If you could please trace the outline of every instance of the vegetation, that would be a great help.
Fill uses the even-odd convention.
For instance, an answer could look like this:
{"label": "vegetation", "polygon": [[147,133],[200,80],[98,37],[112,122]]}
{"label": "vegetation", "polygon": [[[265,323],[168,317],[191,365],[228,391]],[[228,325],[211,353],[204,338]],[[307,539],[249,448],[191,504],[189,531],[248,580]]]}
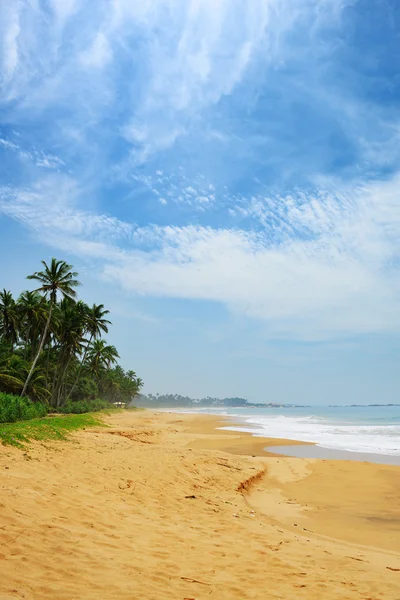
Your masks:
{"label": "vegetation", "polygon": [[[60,413],[71,414],[81,414],[85,413],[102,411],[110,408],[110,403],[105,400],[97,399],[92,400],[67,401],[64,406],[60,408]],[[111,406],[113,409],[114,407],[112,404]]]}
{"label": "vegetation", "polygon": [[41,404],[59,412],[81,412],[84,406],[92,411],[116,401],[130,403],[142,388],[142,382],[133,370],[126,371],[116,363],[119,356],[116,348],[106,342],[102,335],[107,334],[110,321],[106,318],[110,312],[101,304],[90,306],[76,297],[76,289],[80,284],[70,264],[53,258],[50,264],[42,261],[43,269],[27,277],[39,284],[36,290],[23,292],[16,300],[8,289],[0,292],[0,392],[7,394],[17,394],[21,396],[20,404],[10,399],[10,414],[45,410]]}
{"label": "vegetation", "polygon": [[199,399],[195,399],[177,394],[155,394],[157,395],[149,394],[147,395],[141,394],[136,402],[138,406],[147,407],[154,406],[177,407],[201,407],[213,406],[238,407],[255,406],[243,398],[224,398],[224,399],[209,397]]}
{"label": "vegetation", "polygon": [[81,429],[94,426],[103,426],[102,422],[94,416],[90,414],[75,414],[50,417],[39,419],[33,419],[29,421],[21,421],[13,423],[0,424],[0,442],[4,445],[11,445],[23,448],[25,444],[31,440],[39,440],[43,441],[50,440],[62,440],[67,439],[69,433]]}
{"label": "vegetation", "polygon": [[203,407],[246,408],[289,408],[297,405],[270,403],[253,403],[243,398],[237,397],[219,398],[207,397],[199,399],[195,399],[177,394],[150,394],[146,395],[140,394],[135,402],[136,405],[143,408],[150,407],[154,408],[158,407],[162,408],[187,407],[196,408]]}
{"label": "vegetation", "polygon": [[42,417],[46,415],[48,411],[46,406],[39,402],[34,403],[26,397],[22,397],[9,394],[0,393],[0,423],[13,423],[17,421],[34,419],[35,418]]}

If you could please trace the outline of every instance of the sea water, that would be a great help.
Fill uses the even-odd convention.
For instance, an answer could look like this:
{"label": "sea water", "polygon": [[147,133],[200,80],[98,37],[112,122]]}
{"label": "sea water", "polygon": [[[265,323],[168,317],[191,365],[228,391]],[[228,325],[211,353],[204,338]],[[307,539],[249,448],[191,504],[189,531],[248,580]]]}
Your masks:
{"label": "sea water", "polygon": [[234,417],[232,425],[224,428],[238,431],[249,432],[256,436],[263,436],[271,438],[282,438],[312,442],[324,448],[354,452],[400,456],[400,406],[318,407],[309,407],[277,408],[223,408],[203,409],[195,412],[206,412]]}

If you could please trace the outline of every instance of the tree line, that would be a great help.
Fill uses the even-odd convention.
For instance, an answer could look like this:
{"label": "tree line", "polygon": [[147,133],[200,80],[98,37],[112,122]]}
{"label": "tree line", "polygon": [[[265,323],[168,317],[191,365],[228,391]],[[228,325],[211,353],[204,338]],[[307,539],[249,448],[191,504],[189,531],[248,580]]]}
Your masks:
{"label": "tree line", "polygon": [[136,402],[137,406],[144,407],[204,407],[213,406],[236,407],[256,406],[255,404],[249,403],[246,399],[237,397],[229,398],[215,398],[210,396],[196,399],[178,394],[152,394],[150,393],[146,395],[140,394]]}
{"label": "tree line", "polygon": [[77,298],[76,288],[81,285],[72,266],[63,261],[53,258],[49,264],[42,260],[43,269],[26,277],[38,286],[32,291],[24,291],[16,300],[10,291],[3,289],[0,293],[0,391],[27,396],[32,400],[44,402],[55,408],[59,408],[69,402],[99,398],[112,402],[130,402],[139,392],[144,382],[131,370],[125,371],[117,362],[119,355],[115,346],[108,344],[102,336],[107,333],[111,323],[108,319],[109,311],[101,304],[90,306]]}

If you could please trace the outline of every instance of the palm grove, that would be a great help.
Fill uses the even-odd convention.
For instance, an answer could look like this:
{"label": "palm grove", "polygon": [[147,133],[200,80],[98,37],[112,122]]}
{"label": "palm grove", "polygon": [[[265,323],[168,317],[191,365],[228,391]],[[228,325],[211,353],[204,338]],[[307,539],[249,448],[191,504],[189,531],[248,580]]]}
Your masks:
{"label": "palm grove", "polygon": [[25,291],[16,299],[5,289],[0,292],[0,391],[27,396],[32,400],[44,402],[57,409],[76,401],[101,398],[110,402],[129,402],[141,389],[143,381],[132,371],[126,371],[117,364],[118,353],[115,347],[108,344],[101,336],[107,333],[110,322],[107,318],[109,312],[102,304],[90,306],[77,298],[76,289],[80,284],[77,278],[78,274],[72,271],[71,265],[53,258],[50,264],[42,261],[43,269],[27,277],[36,283],[35,291]]}

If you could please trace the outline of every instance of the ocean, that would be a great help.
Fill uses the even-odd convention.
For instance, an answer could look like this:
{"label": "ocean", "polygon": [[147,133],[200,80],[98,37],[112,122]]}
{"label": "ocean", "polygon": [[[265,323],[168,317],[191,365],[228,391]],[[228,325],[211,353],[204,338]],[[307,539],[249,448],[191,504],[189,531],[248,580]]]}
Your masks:
{"label": "ocean", "polygon": [[296,408],[268,408],[264,409],[242,408],[215,408],[199,409],[194,412],[218,414],[234,417],[235,421],[232,425],[225,428],[251,433],[256,436],[263,436],[273,438],[282,438],[313,442],[323,448],[334,450],[396,456],[400,456],[400,406],[358,407],[315,407]]}

